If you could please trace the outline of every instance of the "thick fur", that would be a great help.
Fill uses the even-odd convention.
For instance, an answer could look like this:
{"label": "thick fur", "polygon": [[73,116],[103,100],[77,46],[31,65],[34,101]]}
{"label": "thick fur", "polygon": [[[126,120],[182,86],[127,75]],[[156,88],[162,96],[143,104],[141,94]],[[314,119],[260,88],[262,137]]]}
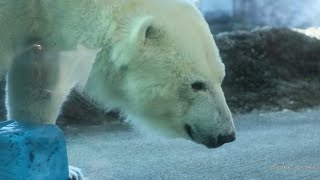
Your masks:
{"label": "thick fur", "polygon": [[[54,123],[65,98],[74,84],[79,82],[84,85],[84,91],[93,99],[106,108],[117,106],[127,113],[134,124],[140,126],[153,127],[153,131],[158,131],[166,135],[190,139],[185,128],[186,123],[192,128],[192,140],[199,143],[208,144],[217,141],[217,137],[229,134],[235,131],[230,111],[226,103],[221,87],[221,83],[225,75],[224,66],[220,59],[218,51],[207,24],[192,0],[58,0],[53,1],[45,0],[30,0],[26,1],[10,0],[1,0],[0,5],[0,55],[1,59],[0,74],[8,73],[7,98],[10,119],[48,123]],[[194,91],[190,85],[196,82],[201,82],[205,83],[205,88],[199,91]]]}

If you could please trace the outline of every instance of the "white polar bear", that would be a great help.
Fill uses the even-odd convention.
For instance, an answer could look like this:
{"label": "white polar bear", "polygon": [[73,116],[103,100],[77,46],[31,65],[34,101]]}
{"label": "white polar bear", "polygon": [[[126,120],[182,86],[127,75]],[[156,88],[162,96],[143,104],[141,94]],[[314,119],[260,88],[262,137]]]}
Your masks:
{"label": "white polar bear", "polygon": [[159,131],[166,135],[174,137],[182,137],[204,145],[210,148],[218,147],[235,139],[235,130],[231,114],[226,102],[221,86],[225,73],[224,66],[219,56],[218,50],[210,32],[207,24],[192,0],[57,0],[53,1],[37,0],[20,1],[16,0],[1,0],[0,5],[0,55],[1,59],[0,74],[7,73],[7,103],[10,119],[43,123],[54,123],[59,113],[61,105],[72,87],[78,82],[84,85],[84,92],[104,108],[120,107],[137,126],[153,127],[153,131]]}

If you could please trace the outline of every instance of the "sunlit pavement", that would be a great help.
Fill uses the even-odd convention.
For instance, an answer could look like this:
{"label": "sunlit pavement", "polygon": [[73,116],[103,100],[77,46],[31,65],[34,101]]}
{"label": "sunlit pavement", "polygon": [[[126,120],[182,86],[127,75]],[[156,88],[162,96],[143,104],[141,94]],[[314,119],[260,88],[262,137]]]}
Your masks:
{"label": "sunlit pavement", "polygon": [[279,179],[283,180],[290,179],[320,179],[320,108],[313,110],[307,110],[299,113],[287,111],[272,113],[253,113],[245,115],[238,115],[234,117],[237,130],[237,141],[227,144],[217,149],[208,149],[203,146],[182,139],[168,140],[145,136],[120,124],[93,126],[85,128],[69,127],[66,131],[70,164],[80,167],[88,178],[92,180],[106,180],[111,179],[120,180],[124,179],[133,180],[158,180],[162,179],[175,180],[200,180],[215,179],[219,180],[228,179]]}

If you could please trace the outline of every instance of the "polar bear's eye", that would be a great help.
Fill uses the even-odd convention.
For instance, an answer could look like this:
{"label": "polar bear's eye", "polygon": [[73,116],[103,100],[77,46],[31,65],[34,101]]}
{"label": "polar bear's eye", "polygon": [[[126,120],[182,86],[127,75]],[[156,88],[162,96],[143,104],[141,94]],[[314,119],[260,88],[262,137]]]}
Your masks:
{"label": "polar bear's eye", "polygon": [[146,38],[149,38],[151,36],[152,32],[152,26],[149,26],[146,31],[146,35],[145,33]]}
{"label": "polar bear's eye", "polygon": [[146,30],[145,38],[146,37],[148,39],[158,39],[160,35],[160,34],[159,30],[152,26],[149,26]]}
{"label": "polar bear's eye", "polygon": [[206,90],[206,86],[205,83],[201,82],[196,82],[192,84],[191,85],[192,89],[195,91],[202,91]]}

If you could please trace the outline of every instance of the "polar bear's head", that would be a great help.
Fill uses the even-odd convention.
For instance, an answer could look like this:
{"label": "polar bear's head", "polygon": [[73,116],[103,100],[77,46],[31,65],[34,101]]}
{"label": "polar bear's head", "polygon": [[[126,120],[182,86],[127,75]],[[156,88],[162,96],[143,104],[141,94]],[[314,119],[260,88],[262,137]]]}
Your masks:
{"label": "polar bear's head", "polygon": [[110,45],[99,53],[86,86],[89,95],[94,96],[99,103],[109,106],[120,106],[135,124],[149,127],[166,135],[177,137],[183,137],[205,145],[211,148],[220,146],[235,139],[235,130],[231,114],[226,102],[221,86],[225,73],[224,65],[221,60],[216,46],[207,24],[202,16],[195,6],[183,0],[167,1],[150,0],[141,5],[134,4],[138,9],[142,7],[143,12],[135,11],[126,17],[130,18],[121,22],[112,36]]}

